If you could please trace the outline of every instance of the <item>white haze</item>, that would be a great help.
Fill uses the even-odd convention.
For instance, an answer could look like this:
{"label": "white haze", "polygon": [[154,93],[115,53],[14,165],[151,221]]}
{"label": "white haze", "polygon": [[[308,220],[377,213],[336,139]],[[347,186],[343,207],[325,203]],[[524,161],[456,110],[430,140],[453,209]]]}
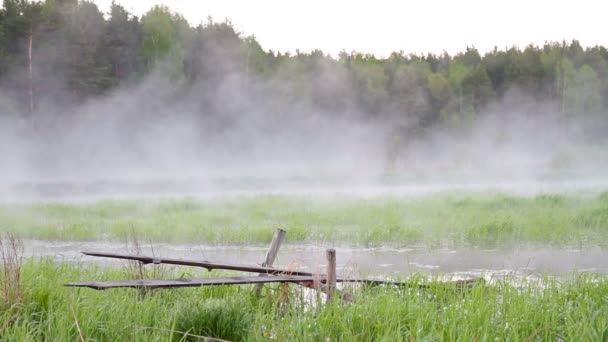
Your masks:
{"label": "white haze", "polygon": [[[403,138],[395,159],[388,154],[395,143],[395,126],[409,120],[405,114],[390,112],[368,117],[350,103],[348,111],[337,113],[325,112],[311,105],[298,104],[277,93],[279,79],[259,80],[255,88],[243,86],[252,79],[234,73],[216,85],[199,84],[189,87],[176,87],[155,72],[138,85],[119,89],[106,96],[69,108],[47,103],[39,105],[35,121],[29,120],[27,114],[8,111],[0,114],[0,180],[1,200],[34,200],[94,196],[114,198],[119,196],[180,195],[201,196],[212,194],[251,192],[342,193],[358,194],[379,193],[422,193],[447,189],[492,189],[527,192],[607,188],[608,159],[605,138],[590,135],[588,127],[593,127],[594,118],[567,118],[557,114],[557,106],[535,102],[514,88],[501,102],[488,106],[471,128],[451,129],[436,127],[423,134]],[[340,76],[327,71],[318,75],[327,85],[345,87]],[[352,98],[347,88],[343,93]]]}

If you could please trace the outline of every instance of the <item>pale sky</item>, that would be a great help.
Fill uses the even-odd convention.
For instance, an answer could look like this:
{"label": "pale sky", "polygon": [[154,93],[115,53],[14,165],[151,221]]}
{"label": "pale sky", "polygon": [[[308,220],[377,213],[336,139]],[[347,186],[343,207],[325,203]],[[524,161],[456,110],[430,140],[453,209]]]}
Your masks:
{"label": "pale sky", "polygon": [[[477,47],[482,53],[496,47],[503,48],[515,45],[523,48],[530,43],[541,45],[546,41],[579,40],[583,46],[608,45],[607,4],[602,1],[584,0],[573,1],[555,0],[519,0],[503,1],[463,0],[407,1],[385,0],[366,1],[352,0],[348,1],[314,0],[301,1],[278,0],[221,0],[206,1],[184,0],[115,0],[132,13],[140,16],[156,4],[163,4],[183,15],[193,24],[204,22],[209,15],[217,22],[229,18],[236,28],[245,35],[254,35],[264,48],[276,51],[308,51],[317,48],[335,56],[342,50],[374,53],[378,56],[387,56],[390,52],[402,50],[407,53],[448,52],[452,53],[463,51],[467,45]],[[94,0],[105,13],[112,0]]]}

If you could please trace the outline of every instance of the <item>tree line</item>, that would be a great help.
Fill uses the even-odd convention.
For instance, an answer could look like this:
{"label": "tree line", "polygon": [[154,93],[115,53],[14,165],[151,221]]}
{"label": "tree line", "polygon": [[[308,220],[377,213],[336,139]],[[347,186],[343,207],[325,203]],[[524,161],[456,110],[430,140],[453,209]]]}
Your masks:
{"label": "tree line", "polygon": [[[385,58],[358,52],[343,52],[334,58],[320,51],[285,53],[264,50],[254,37],[240,35],[229,21],[217,22],[210,20],[193,27],[180,15],[163,6],[156,6],[140,17],[131,14],[118,4],[113,3],[108,14],[103,14],[94,2],[73,0],[4,0],[0,15],[0,115],[15,112],[34,117],[44,114],[44,108],[50,104],[69,106],[110,93],[114,90],[139,84],[153,73],[165,79],[180,92],[210,89],[234,77],[238,77],[239,90],[254,98],[259,94],[272,94],[284,104],[300,108],[313,108],[320,112],[338,116],[352,113],[376,120],[390,120],[398,129],[421,130],[437,125],[466,126],[497,104],[514,97],[534,104],[527,113],[534,116],[540,103],[550,106],[557,115],[572,116],[606,117],[608,106],[608,50],[602,46],[583,48],[579,42],[548,42],[542,46],[530,45],[524,48],[495,49],[482,55],[472,46],[453,56],[447,53],[422,55],[396,52]],[[216,105],[206,110],[219,112],[223,110]]]}

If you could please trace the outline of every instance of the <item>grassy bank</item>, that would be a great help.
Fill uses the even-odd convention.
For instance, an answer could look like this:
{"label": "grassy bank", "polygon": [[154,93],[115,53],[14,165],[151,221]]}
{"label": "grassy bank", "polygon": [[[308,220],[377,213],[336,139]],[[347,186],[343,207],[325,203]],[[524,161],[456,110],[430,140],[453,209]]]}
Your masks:
{"label": "grassy bank", "polygon": [[[165,341],[188,340],[181,332],[233,340],[299,340],[303,341],[438,340],[600,340],[607,336],[608,318],[606,303],[608,296],[608,280],[604,277],[577,274],[560,281],[546,277],[541,285],[533,282],[516,287],[507,281],[491,285],[481,284],[466,292],[422,277],[412,281],[434,284],[428,289],[419,291],[416,287],[398,289],[382,287],[352,290],[356,299],[354,304],[337,302],[331,305],[304,308],[295,300],[299,292],[296,286],[290,286],[290,303],[279,307],[275,287],[266,287],[261,298],[256,298],[250,286],[227,286],[158,291],[143,297],[131,289],[111,290],[100,292],[88,289],[72,289],[61,286],[66,282],[82,280],[126,279],[129,275],[125,269],[108,269],[54,262],[49,260],[28,260],[23,267],[19,300],[2,304],[0,310],[0,339],[7,341],[78,341],[82,340],[111,341]],[[163,271],[165,277],[181,275],[192,271],[183,269]]]}
{"label": "grassy bank", "polygon": [[491,246],[522,242],[564,244],[608,243],[608,193],[596,194],[550,194],[531,197],[492,193],[445,193],[420,197],[320,198],[297,196],[258,196],[212,200],[198,200],[190,199],[151,201],[106,201],[82,204],[0,204],[0,231],[12,232],[23,238],[59,240],[123,240],[132,234],[152,241],[191,242],[206,244],[266,244],[270,239],[274,227],[281,226],[287,229],[289,242],[307,242],[330,241],[372,246],[380,244],[402,245],[425,244],[432,247],[446,244]]}

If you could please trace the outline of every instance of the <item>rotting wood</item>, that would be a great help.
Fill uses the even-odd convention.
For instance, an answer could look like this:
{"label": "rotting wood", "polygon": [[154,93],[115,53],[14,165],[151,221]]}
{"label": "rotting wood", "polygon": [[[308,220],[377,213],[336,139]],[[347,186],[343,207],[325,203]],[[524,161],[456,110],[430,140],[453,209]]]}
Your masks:
{"label": "rotting wood", "polygon": [[286,232],[282,229],[278,228],[275,232],[270,246],[267,252],[265,260],[262,264],[263,267],[272,267],[285,236]]}
{"label": "rotting wood", "polygon": [[138,261],[144,264],[165,264],[186,266],[201,267],[211,271],[215,269],[239,271],[243,272],[258,273],[266,275],[280,275],[285,274],[299,276],[312,276],[313,274],[309,272],[296,271],[287,269],[278,269],[278,268],[248,265],[217,263],[206,261],[193,261],[180,259],[162,258],[158,258],[146,256],[131,255],[110,253],[92,252],[81,252],[84,254],[90,256],[111,258],[127,260],[133,260]]}
{"label": "rotting wood", "polygon": [[[184,279],[171,281],[159,280],[146,280],[150,282],[137,285],[137,280],[132,281],[108,282],[87,282],[66,284],[66,286],[92,287],[91,284],[115,284],[115,287],[157,288],[152,284],[168,284],[170,288],[181,287],[188,287],[210,285],[235,284],[279,283],[283,282],[296,283],[308,287],[312,287],[322,291],[328,291],[322,285],[326,284],[325,276],[312,273],[267,267],[217,263],[205,261],[201,262],[177,259],[157,258],[145,256],[132,255],[109,253],[81,252],[85,255],[138,261],[144,264],[165,264],[200,267],[210,270],[217,269],[257,273],[262,273],[266,276],[260,277],[205,278],[199,280],[205,284],[197,284],[198,279]],[[336,276],[336,282],[361,283],[372,286],[383,285],[391,285],[403,287],[430,288],[433,284],[414,284],[408,281],[402,281],[348,277],[350,278]],[[482,278],[469,279],[443,282],[448,285],[452,284],[458,289],[468,289],[483,281]],[[233,279],[225,284],[224,279]],[[284,282],[281,277],[289,280]]]}
{"label": "rotting wood", "polygon": [[[278,228],[275,232],[272,240],[266,255],[265,261],[263,262],[261,266],[266,267],[272,267],[285,236],[286,232],[282,229]],[[260,296],[263,287],[263,283],[259,283],[256,288],[256,296]],[[260,273],[260,277],[264,275],[264,273]]]}
{"label": "rotting wood", "polygon": [[[151,279],[118,281],[104,281],[74,282],[65,284],[66,287],[86,287],[98,290],[102,290],[116,288],[134,288],[138,289],[145,288],[150,290],[154,289],[207,286],[218,285],[240,285],[264,283],[312,283],[315,277],[311,276],[280,276],[266,275],[264,276],[234,277],[212,278],[183,278],[171,280],[155,280]],[[417,288],[425,288],[430,286],[423,286],[409,282],[401,282],[389,280],[382,280],[358,278],[346,278],[336,277],[336,282],[349,283],[359,283],[377,285],[385,284],[399,286],[413,286]],[[476,279],[474,280],[459,281],[457,284],[467,284],[462,288],[468,288],[480,282]],[[320,279],[319,281],[322,285],[327,283],[326,279]]]}
{"label": "rotting wood", "polygon": [[329,249],[326,251],[327,263],[327,279],[326,283],[327,289],[327,303],[329,303],[333,300],[336,289],[336,253],[335,249]]}
{"label": "rotting wood", "polygon": [[108,281],[76,282],[65,284],[68,287],[86,287],[98,290],[102,290],[114,288],[139,288],[153,289],[206,286],[215,285],[238,285],[266,283],[279,283],[290,282],[295,283],[313,279],[309,276],[266,276],[234,277],[212,278],[185,278],[170,280],[154,280],[150,279],[138,280],[116,281]]}

